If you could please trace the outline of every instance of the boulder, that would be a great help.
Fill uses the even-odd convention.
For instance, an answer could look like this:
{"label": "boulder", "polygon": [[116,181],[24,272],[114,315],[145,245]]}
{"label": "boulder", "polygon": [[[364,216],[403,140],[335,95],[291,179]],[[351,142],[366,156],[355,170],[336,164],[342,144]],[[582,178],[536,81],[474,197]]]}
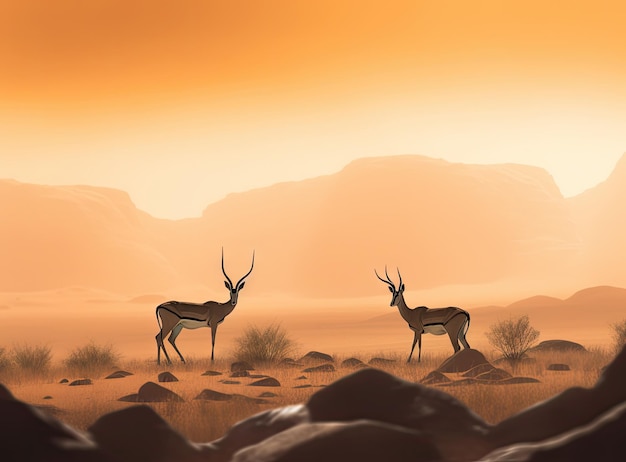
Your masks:
{"label": "boulder", "polygon": [[333,372],[335,371],[335,367],[331,364],[321,364],[321,365],[310,367],[303,370],[301,371],[304,372],[309,373],[314,372],[312,373],[319,372]]}
{"label": "boulder", "polygon": [[246,371],[255,370],[253,366],[249,363],[245,361],[240,361],[232,363],[230,368],[232,373],[233,372]]}
{"label": "boulder", "polygon": [[492,371],[493,370],[497,368],[492,364],[490,363],[482,363],[470,369],[462,374],[463,377],[476,377],[486,372]]}
{"label": "boulder", "polygon": [[443,362],[438,368],[438,371],[446,373],[454,373],[465,372],[479,365],[489,363],[485,357],[480,351],[473,349],[461,349]]}
{"label": "boulder", "polygon": [[83,379],[78,379],[73,381],[69,383],[69,386],[79,386],[92,385],[93,383],[91,379],[85,378]]}
{"label": "boulder", "polygon": [[248,385],[253,386],[274,387],[279,387],[281,386],[280,382],[276,379],[271,377],[266,377],[268,378],[261,379],[253,382]]}
{"label": "boulder", "polygon": [[137,394],[137,402],[183,402],[184,400],[180,396],[166,388],[153,382],[147,382],[140,387]]}
{"label": "boulder", "polygon": [[163,462],[174,460],[182,462],[202,462],[208,460],[214,450],[207,445],[196,445],[188,441],[171,427],[151,407],[144,405],[139,405],[106,414],[97,420],[88,430],[97,444],[107,453],[115,456],[114,461],[119,462],[133,462],[140,461]]}
{"label": "boulder", "polygon": [[112,373],[105,377],[105,379],[113,379],[124,378],[133,374],[123,371],[116,371]]}
{"label": "boulder", "polygon": [[330,355],[316,351],[310,351],[301,358],[300,358],[299,362],[303,363],[320,362],[334,362],[334,360],[331,355]]}
{"label": "boulder", "polygon": [[216,376],[223,375],[221,372],[210,370],[208,370],[201,374],[203,376]]}
{"label": "boulder", "polygon": [[158,374],[158,380],[160,383],[177,382],[178,382],[178,378],[174,376],[171,372],[166,371]]}
{"label": "boulder", "polygon": [[547,370],[554,371],[570,371],[570,366],[566,364],[559,363],[555,363],[553,364],[549,364],[546,368]]}
{"label": "boulder", "polygon": [[365,420],[338,423],[333,422],[302,424],[272,436],[255,445],[243,449],[234,455],[232,462],[317,462],[321,460],[328,462],[344,462],[348,461],[371,462],[415,462],[440,460],[440,456],[435,446],[420,432],[403,427],[387,423]]}
{"label": "boulder", "polygon": [[355,358],[350,358],[343,360],[341,364],[341,367],[348,368],[355,368],[366,367],[365,363],[359,359]]}
{"label": "boulder", "polygon": [[374,420],[415,430],[427,437],[439,450],[444,458],[464,458],[471,461],[471,457],[484,455],[490,447],[486,439],[489,426],[483,420],[455,398],[437,389],[409,382],[377,369],[362,369],[338,380],[312,395],[307,404],[312,422],[341,422],[362,419]]}
{"label": "boulder", "polygon": [[529,350],[529,352],[587,352],[587,349],[585,347],[578,343],[566,340],[547,340],[541,342],[537,345]]}

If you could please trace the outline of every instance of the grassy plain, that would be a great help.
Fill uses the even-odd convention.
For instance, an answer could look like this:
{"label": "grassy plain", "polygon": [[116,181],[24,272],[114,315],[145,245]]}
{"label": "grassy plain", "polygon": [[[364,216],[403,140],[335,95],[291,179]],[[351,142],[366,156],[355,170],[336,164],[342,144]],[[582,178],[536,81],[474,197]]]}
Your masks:
{"label": "grassy plain", "polygon": [[[446,359],[447,354],[423,354],[422,362],[407,364],[405,352],[379,354],[334,355],[336,371],[332,372],[304,373],[304,367],[257,366],[255,373],[274,377],[281,383],[281,387],[252,387],[253,378],[229,378],[231,359],[217,360],[213,363],[205,358],[188,358],[188,364],[175,363],[170,366],[157,366],[154,360],[127,359],[118,363],[115,368],[91,375],[92,385],[70,387],[58,382],[64,378],[71,380],[81,378],[61,363],[53,363],[50,369],[41,373],[26,373],[14,368],[6,368],[0,371],[0,383],[5,384],[18,399],[36,405],[75,428],[85,430],[102,415],[135,404],[118,401],[120,397],[137,392],[141,385],[149,381],[157,382],[157,374],[166,370],[172,372],[180,381],[161,384],[180,395],[186,402],[180,403],[153,403],[149,404],[175,428],[192,441],[207,442],[220,437],[236,422],[267,409],[304,402],[321,387],[353,372],[351,368],[341,367],[341,362],[348,357],[355,357],[367,363],[372,357],[383,357],[395,361],[379,368],[412,382],[418,382]],[[439,387],[444,391],[458,398],[489,423],[496,423],[527,407],[574,386],[590,387],[594,385],[603,367],[612,360],[610,351],[597,348],[585,353],[536,353],[533,360],[519,365],[514,371],[506,364],[497,365],[518,376],[539,378],[540,383],[506,385],[478,384]],[[228,401],[206,401],[193,399],[204,389],[255,397],[270,390],[278,395],[261,404],[236,399]],[[104,379],[108,374],[119,369],[128,371],[134,374],[120,379]],[[545,368],[551,363],[564,363],[570,365],[571,371],[550,371]],[[222,372],[220,376],[202,376],[207,369]],[[241,384],[224,384],[221,380],[236,380]],[[491,361],[496,359],[495,353],[486,355]]]}

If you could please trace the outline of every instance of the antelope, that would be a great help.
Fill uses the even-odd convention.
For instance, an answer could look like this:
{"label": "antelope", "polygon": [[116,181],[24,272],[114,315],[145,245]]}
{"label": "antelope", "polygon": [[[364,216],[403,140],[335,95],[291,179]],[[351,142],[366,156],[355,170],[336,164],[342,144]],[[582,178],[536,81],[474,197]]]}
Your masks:
{"label": "antelope", "polygon": [[416,343],[418,344],[418,363],[421,359],[421,335],[427,333],[438,335],[448,334],[455,352],[460,351],[459,340],[466,349],[470,349],[466,336],[470,323],[470,316],[468,312],[457,307],[431,308],[420,306],[412,309],[407,306],[404,297],[405,286],[398,268],[399,284],[397,290],[389,276],[385,267],[386,279],[381,278],[374,269],[377,278],[387,284],[392,296],[390,306],[397,306],[402,317],[407,322],[410,329],[414,331],[414,337],[407,363],[410,363]]}
{"label": "antelope", "polygon": [[230,294],[230,299],[223,303],[212,301],[201,303],[194,303],[174,301],[165,302],[156,307],[156,315],[160,330],[156,336],[157,350],[157,363],[160,364],[160,354],[162,349],[168,364],[172,364],[164,345],[163,338],[170,333],[168,340],[178,354],[183,364],[185,359],[175,344],[175,340],[183,328],[194,329],[205,327],[210,327],[212,345],[211,358],[213,362],[217,327],[235,308],[238,301],[239,291],[245,286],[245,280],[250,274],[254,266],[254,251],[250,270],[234,285],[226,273],[224,266],[224,254],[222,248],[222,271],[226,279],[224,283]]}

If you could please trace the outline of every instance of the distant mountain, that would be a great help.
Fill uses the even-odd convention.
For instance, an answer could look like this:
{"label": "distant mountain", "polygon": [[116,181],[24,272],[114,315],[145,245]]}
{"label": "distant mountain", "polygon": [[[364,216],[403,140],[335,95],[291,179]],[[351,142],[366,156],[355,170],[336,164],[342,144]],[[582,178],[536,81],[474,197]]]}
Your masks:
{"label": "distant mountain", "polygon": [[625,211],[626,197],[626,153],[620,160],[607,180],[575,197],[568,199],[569,205],[582,241],[582,252],[579,265],[581,274],[597,283],[614,284],[623,284],[626,279],[626,275],[623,269],[626,258],[626,215]]}
{"label": "distant mountain", "polygon": [[387,263],[391,277],[397,278],[396,265],[410,290],[453,284],[477,284],[520,279],[573,281],[578,273],[577,261],[583,253],[581,235],[591,236],[591,230],[579,231],[581,208],[563,198],[551,176],[543,169],[520,165],[468,165],[411,155],[356,160],[335,174],[233,194],[207,207],[200,218],[173,221],[156,219],[137,209],[125,193],[111,189],[80,186],[40,186],[0,180],[0,202],[3,222],[0,231],[0,291],[28,291],[75,285],[91,286],[134,295],[141,293],[163,293],[172,286],[199,283],[227,296],[221,282],[220,253],[224,246],[227,272],[234,280],[248,270],[253,249],[256,253],[255,270],[247,286],[257,294],[272,293],[310,297],[345,297],[376,295],[384,289],[374,276],[374,268],[383,273]]}

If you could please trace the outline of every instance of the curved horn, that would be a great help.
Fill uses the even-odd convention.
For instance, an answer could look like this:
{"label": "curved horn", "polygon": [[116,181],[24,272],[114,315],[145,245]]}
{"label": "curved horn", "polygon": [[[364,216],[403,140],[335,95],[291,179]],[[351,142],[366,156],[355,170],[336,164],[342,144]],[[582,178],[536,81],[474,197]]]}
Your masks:
{"label": "curved horn", "polygon": [[239,287],[240,283],[242,283],[245,279],[245,278],[249,276],[249,275],[252,271],[254,266],[255,250],[253,250],[253,255],[251,267],[249,271],[238,281],[235,287]]}
{"label": "curved horn", "polygon": [[403,283],[402,282],[402,278],[398,267],[397,270],[399,277],[399,287],[401,287]]}
{"label": "curved horn", "polygon": [[226,278],[231,286],[231,288],[234,288],[232,282],[226,273],[224,266],[224,257],[223,246],[222,249],[222,259],[221,264],[223,273]]}
{"label": "curved horn", "polygon": [[395,291],[395,287],[393,283],[392,281],[391,283],[389,276],[387,272],[387,268],[385,265],[385,273],[387,277],[387,279],[386,280],[379,276],[375,268],[375,273],[378,279],[394,288]]}

